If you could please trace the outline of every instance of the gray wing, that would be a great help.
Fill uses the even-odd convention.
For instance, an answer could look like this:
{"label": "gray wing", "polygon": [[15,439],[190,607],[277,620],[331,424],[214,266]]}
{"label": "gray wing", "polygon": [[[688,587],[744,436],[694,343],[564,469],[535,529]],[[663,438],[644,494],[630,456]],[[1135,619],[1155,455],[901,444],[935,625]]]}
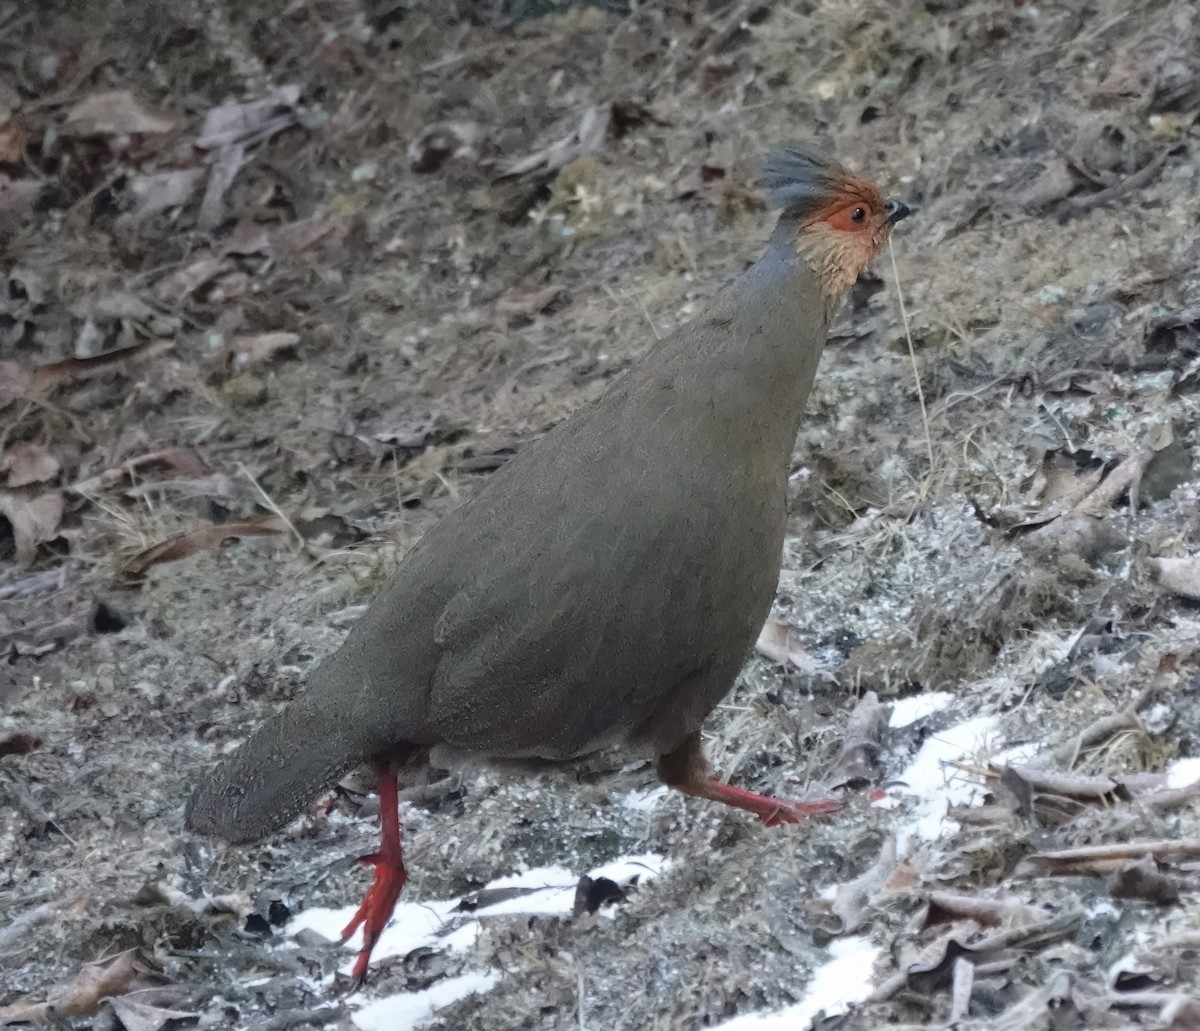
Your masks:
{"label": "gray wing", "polygon": [[[473,530],[475,569],[452,596],[436,623],[435,640],[440,653],[429,697],[428,726],[445,742],[499,757],[569,758],[617,741],[643,723],[674,687],[732,650],[744,656],[761,624],[774,593],[782,526],[782,494],[751,512],[737,506],[750,492],[737,456],[712,455],[701,440],[668,449],[661,434],[594,433],[602,442],[581,454],[568,437],[551,443],[536,469],[510,481],[507,489],[477,500],[455,536]],[[639,441],[655,439],[663,450],[653,455]],[[731,684],[723,684],[704,708],[701,718]]]}

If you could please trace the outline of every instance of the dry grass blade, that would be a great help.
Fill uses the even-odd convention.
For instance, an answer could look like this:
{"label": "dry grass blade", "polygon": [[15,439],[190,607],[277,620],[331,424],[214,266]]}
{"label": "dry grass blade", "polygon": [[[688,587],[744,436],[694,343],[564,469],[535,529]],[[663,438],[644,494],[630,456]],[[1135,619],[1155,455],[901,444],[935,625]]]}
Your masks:
{"label": "dry grass blade", "polygon": [[913,371],[915,387],[921,414],[930,471],[934,469],[935,463],[932,437],[925,398],[911,333],[910,325],[894,252],[894,245],[889,237],[888,247],[898,303],[904,328],[907,347]]}

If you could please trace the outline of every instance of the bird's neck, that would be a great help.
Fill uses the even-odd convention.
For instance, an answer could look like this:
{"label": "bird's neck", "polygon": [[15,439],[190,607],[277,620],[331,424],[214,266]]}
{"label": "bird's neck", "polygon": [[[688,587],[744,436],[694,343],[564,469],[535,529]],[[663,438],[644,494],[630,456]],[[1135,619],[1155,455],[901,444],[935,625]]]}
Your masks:
{"label": "bird's neck", "polygon": [[735,282],[723,290],[707,313],[713,331],[701,335],[693,359],[697,364],[696,375],[708,378],[712,385],[712,403],[719,416],[746,424],[748,436],[775,455],[790,455],[826,339],[830,310],[819,278],[794,248],[794,233],[782,222],[765,254]]}

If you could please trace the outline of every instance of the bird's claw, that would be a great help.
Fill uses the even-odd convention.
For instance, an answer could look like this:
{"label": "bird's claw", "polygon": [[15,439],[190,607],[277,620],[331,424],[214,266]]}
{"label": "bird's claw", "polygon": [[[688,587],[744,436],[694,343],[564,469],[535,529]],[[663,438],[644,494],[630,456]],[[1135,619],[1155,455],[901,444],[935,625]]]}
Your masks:
{"label": "bird's claw", "polygon": [[814,802],[802,803],[777,801],[773,811],[759,813],[759,817],[764,827],[773,827],[785,824],[796,824],[815,816],[826,815],[836,812],[840,806],[833,799],[823,799]]}
{"label": "bird's claw", "polygon": [[364,982],[372,951],[389,921],[407,879],[407,873],[401,861],[391,861],[382,852],[364,856],[357,860],[360,864],[374,867],[374,879],[357,911],[342,933],[340,944],[345,944],[361,925],[363,932],[363,943],[357,956],[352,972],[351,991],[356,991]]}

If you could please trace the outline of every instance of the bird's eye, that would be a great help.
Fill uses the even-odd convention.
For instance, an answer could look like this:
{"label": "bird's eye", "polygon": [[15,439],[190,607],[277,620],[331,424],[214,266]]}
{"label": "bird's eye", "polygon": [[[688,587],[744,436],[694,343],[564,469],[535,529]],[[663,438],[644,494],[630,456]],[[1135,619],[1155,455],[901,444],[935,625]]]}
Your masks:
{"label": "bird's eye", "polygon": [[851,214],[851,217],[854,222],[859,223],[863,222],[866,217],[866,210],[862,207],[856,207]]}

